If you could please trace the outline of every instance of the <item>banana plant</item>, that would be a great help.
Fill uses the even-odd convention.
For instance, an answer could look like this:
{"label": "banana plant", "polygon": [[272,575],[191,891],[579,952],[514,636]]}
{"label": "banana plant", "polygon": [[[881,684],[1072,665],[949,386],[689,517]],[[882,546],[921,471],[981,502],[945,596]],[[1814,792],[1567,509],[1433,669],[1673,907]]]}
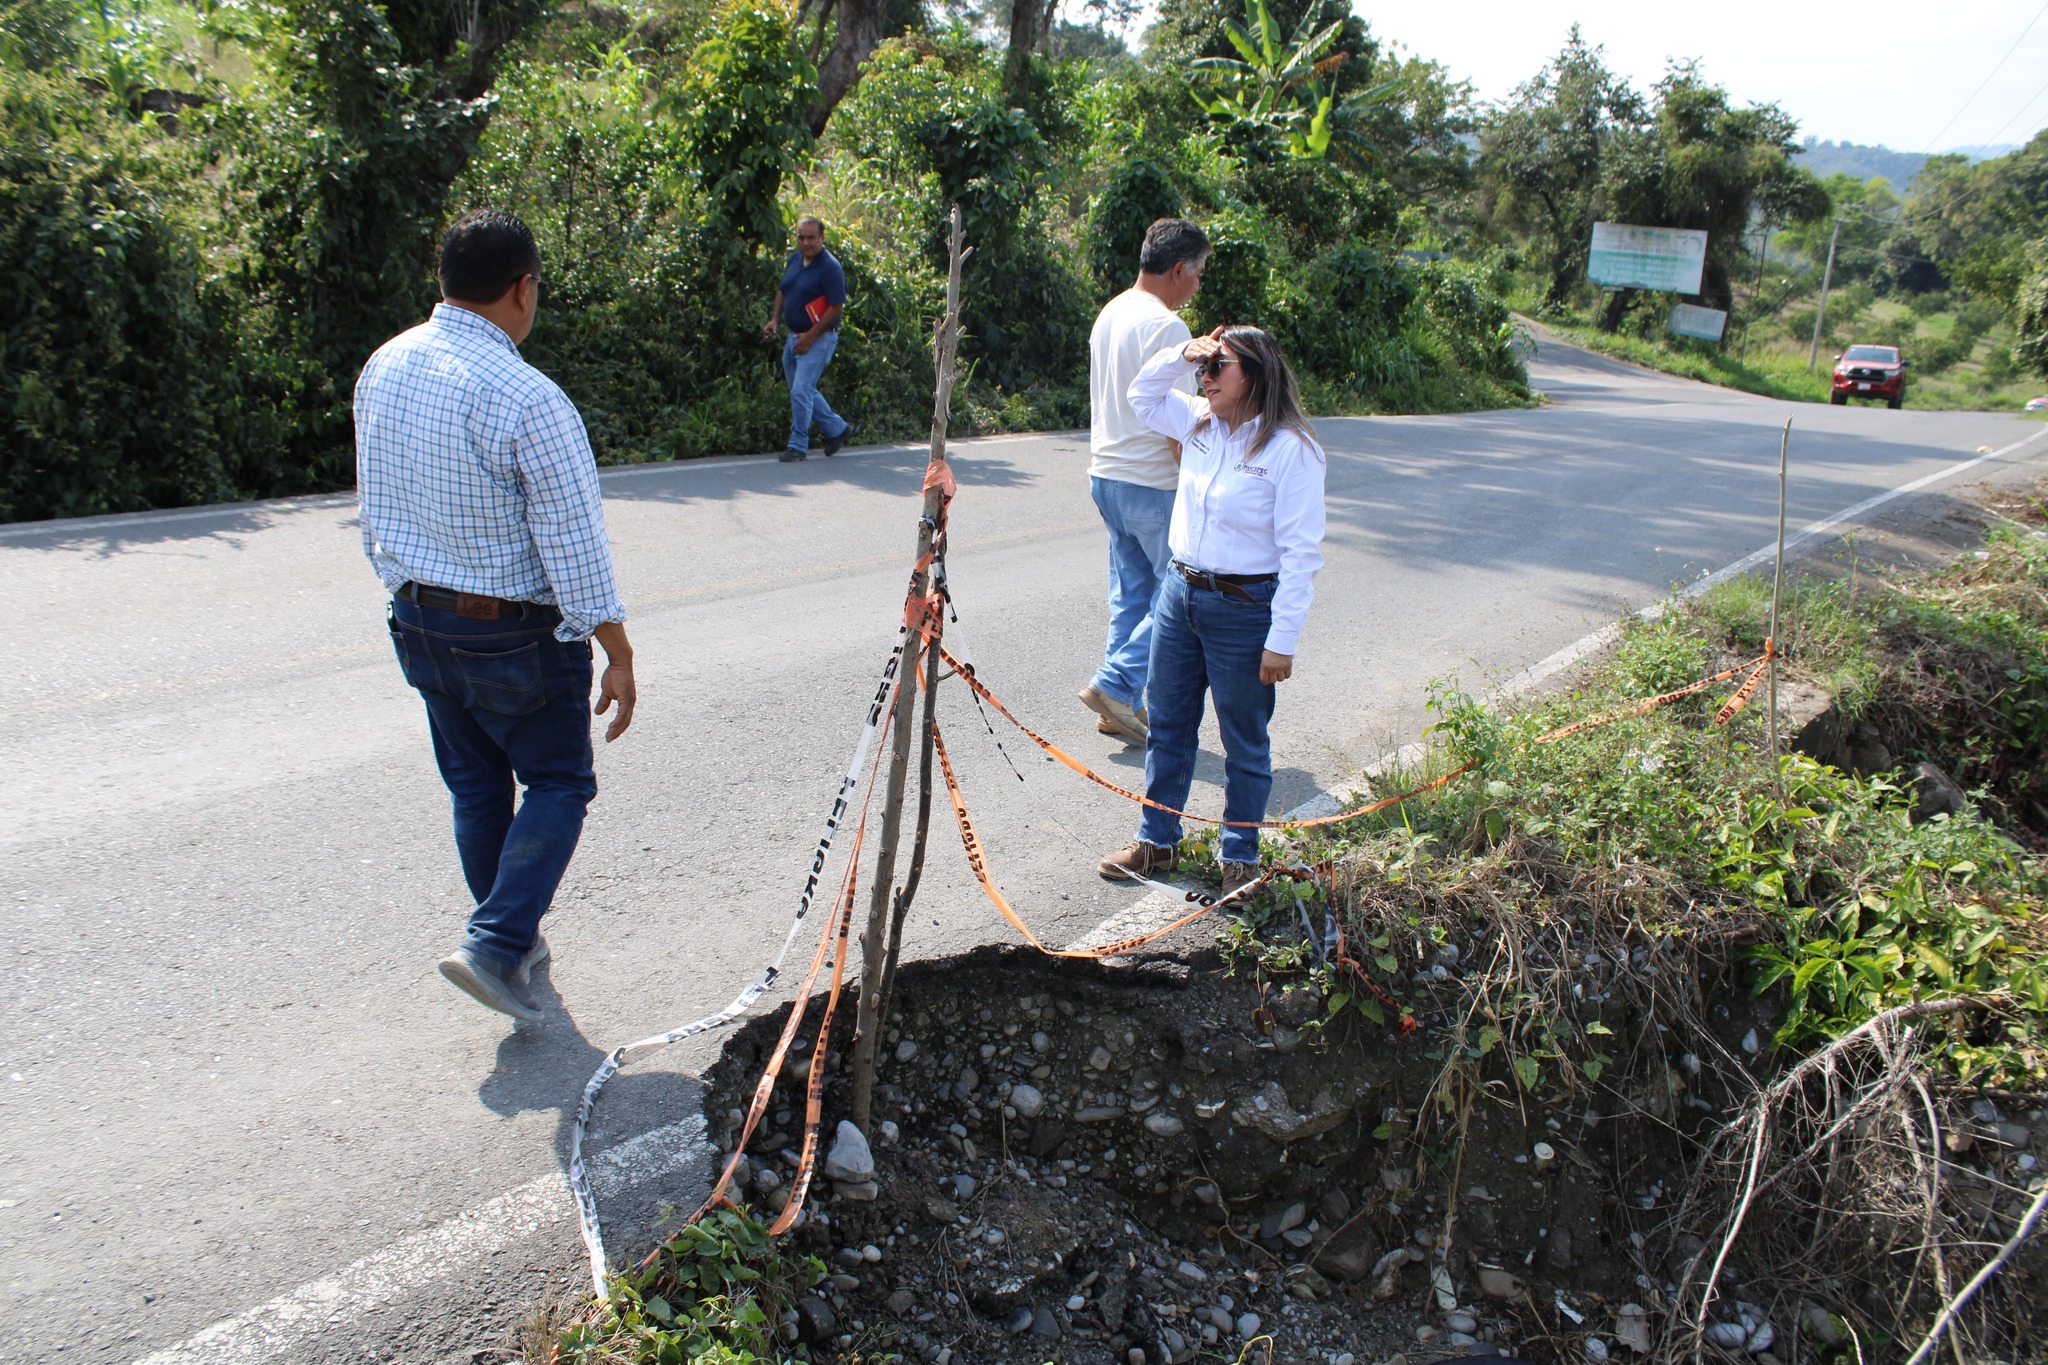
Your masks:
{"label": "banana plant", "polygon": [[1266,0],[1245,0],[1245,23],[1226,19],[1222,32],[1240,56],[1199,58],[1188,63],[1186,72],[1192,98],[1214,120],[1276,137],[1290,157],[1322,160],[1338,137],[1371,151],[1356,134],[1341,132],[1349,114],[1388,99],[1405,84],[1399,78],[1338,98],[1334,79],[1347,56],[1330,52],[1345,27],[1342,19],[1316,29],[1316,12],[1310,11],[1285,40]]}

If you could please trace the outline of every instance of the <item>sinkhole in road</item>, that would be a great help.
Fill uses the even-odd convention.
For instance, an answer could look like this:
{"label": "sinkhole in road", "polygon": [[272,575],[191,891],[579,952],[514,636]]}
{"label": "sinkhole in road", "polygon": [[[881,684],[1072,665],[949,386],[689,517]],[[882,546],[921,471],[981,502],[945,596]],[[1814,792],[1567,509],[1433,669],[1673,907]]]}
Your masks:
{"label": "sinkhole in road", "polygon": [[[1379,1360],[1405,1349],[1523,1350],[1563,1324],[1641,1295],[1642,1229],[1666,1216],[1636,1205],[1674,1198],[1684,1179],[1677,1145],[1645,1142],[1643,1119],[1602,1119],[1588,1094],[1484,1095],[1461,1116],[1443,1103],[1444,1032],[1464,992],[1455,966],[1415,990],[1416,1032],[1374,1026],[1353,1011],[1334,1019],[1311,973],[1288,985],[1241,964],[1232,971],[1217,947],[1103,964],[1057,961],[1007,946],[904,967],[886,1024],[874,1102],[871,1185],[817,1180],[796,1245],[826,1258],[832,1274],[786,1330],[814,1358],[851,1358],[885,1348],[927,1360],[1169,1362],[1216,1356],[1283,1361]],[[812,1056],[793,1054],[740,1170],[741,1196],[762,1211],[785,1206],[802,1144],[803,1092]],[[754,1087],[787,1017],[787,1005],[740,1028],[706,1080],[709,1132],[729,1154]],[[1611,1083],[1649,1106],[1657,1123],[1681,1122],[1682,1090],[1619,1069]],[[844,1035],[827,1047],[821,1155],[830,1148],[846,1098]],[[1720,1019],[1738,1056],[1748,1012]]]}

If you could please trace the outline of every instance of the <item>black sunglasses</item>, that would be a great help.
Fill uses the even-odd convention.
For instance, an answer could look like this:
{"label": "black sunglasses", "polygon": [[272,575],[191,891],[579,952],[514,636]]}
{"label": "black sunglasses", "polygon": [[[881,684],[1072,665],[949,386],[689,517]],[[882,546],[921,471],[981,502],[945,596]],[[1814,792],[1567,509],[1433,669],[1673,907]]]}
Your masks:
{"label": "black sunglasses", "polygon": [[1239,358],[1226,352],[1219,352],[1212,355],[1200,366],[1199,373],[1206,378],[1214,379],[1219,378],[1223,370],[1230,365],[1239,363]]}

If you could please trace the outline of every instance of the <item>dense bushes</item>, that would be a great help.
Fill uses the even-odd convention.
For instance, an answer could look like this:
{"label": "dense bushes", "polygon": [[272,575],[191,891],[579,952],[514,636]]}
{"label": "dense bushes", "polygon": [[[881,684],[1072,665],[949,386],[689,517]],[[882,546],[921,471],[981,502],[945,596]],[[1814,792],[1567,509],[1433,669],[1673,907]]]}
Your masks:
{"label": "dense bushes", "polygon": [[228,495],[231,488],[222,462],[211,376],[220,363],[216,317],[207,305],[186,188],[196,168],[185,150],[104,115],[74,84],[0,68],[0,277],[6,281],[0,348],[0,418],[5,420],[5,460],[0,462],[0,520],[73,515],[203,501]]}
{"label": "dense bushes", "polygon": [[[486,204],[510,208],[535,226],[545,259],[542,315],[524,353],[571,392],[604,462],[775,448],[787,418],[776,345],[760,336],[794,216],[818,211],[849,277],[849,311],[826,391],[870,440],[918,435],[929,419],[929,325],[943,293],[945,213],[958,202],[971,240],[955,430],[1084,425],[1088,331],[1098,304],[1131,281],[1145,226],[1179,212],[1205,223],[1216,246],[1191,322],[1263,322],[1294,351],[1312,400],[1325,408],[1435,410],[1526,398],[1489,279],[1402,261],[1405,228],[1384,178],[1232,139],[1203,123],[1177,68],[1037,58],[1007,83],[1002,52],[962,30],[913,30],[883,45],[818,140],[805,123],[815,72],[781,10],[749,0],[665,10],[635,21],[599,8],[542,22],[539,0],[485,0],[457,15],[434,0],[285,0],[260,14],[167,7],[109,50],[68,6],[13,0],[0,11],[0,263],[10,283],[0,321],[0,519],[80,514],[346,486],[353,474],[350,392],[366,354],[431,308],[433,244],[455,214]],[[188,77],[170,49],[234,57]],[[123,62],[119,92],[99,73]]]}

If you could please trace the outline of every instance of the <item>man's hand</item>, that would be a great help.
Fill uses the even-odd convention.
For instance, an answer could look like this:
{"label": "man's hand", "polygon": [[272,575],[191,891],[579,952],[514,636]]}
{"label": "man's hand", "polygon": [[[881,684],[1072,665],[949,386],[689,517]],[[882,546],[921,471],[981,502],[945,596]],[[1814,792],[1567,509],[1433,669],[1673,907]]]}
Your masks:
{"label": "man's hand", "polygon": [[763,324],[761,329],[764,339],[772,340],[776,336],[779,318],[772,313]]}
{"label": "man's hand", "polygon": [[795,341],[795,349],[798,355],[807,354],[816,338],[816,332],[806,332],[798,336]]}
{"label": "man's hand", "polygon": [[599,695],[594,714],[602,716],[617,702],[617,710],[603,737],[608,744],[623,735],[632,723],[637,697],[633,669],[633,652],[622,623],[607,622],[598,626],[596,635],[607,656],[607,662],[601,676]]}
{"label": "man's hand", "polygon": [[1276,653],[1266,649],[1262,654],[1260,669],[1260,681],[1262,685],[1274,685],[1291,677],[1293,656]]}

